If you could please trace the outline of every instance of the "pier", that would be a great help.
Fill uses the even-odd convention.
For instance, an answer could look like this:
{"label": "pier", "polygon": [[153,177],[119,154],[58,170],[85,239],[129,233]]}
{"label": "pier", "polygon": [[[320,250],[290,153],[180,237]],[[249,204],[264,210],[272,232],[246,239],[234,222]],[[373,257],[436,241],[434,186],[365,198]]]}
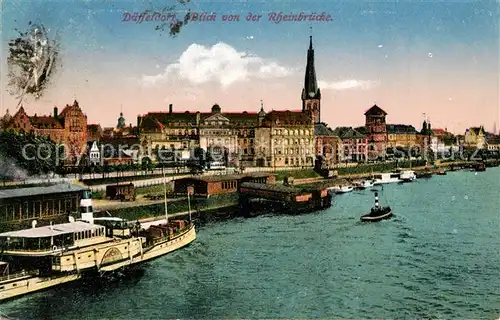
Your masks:
{"label": "pier", "polygon": [[332,196],[326,188],[300,188],[289,186],[246,182],[241,184],[239,191],[239,207],[242,214],[246,216],[253,216],[258,209],[262,206],[263,212],[269,212],[269,209],[297,214],[319,210],[327,208],[331,206]]}

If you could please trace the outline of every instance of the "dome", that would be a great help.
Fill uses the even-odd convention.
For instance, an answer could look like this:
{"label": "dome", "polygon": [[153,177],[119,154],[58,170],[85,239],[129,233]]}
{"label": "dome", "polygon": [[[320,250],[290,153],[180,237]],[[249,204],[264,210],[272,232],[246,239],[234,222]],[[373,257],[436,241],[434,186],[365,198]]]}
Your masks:
{"label": "dome", "polygon": [[119,119],[118,120],[117,128],[124,128],[126,124],[125,123],[125,117],[124,119],[123,114],[121,111]]}
{"label": "dome", "polygon": [[212,107],[212,113],[219,113],[221,112],[221,108],[218,104],[214,104]]}

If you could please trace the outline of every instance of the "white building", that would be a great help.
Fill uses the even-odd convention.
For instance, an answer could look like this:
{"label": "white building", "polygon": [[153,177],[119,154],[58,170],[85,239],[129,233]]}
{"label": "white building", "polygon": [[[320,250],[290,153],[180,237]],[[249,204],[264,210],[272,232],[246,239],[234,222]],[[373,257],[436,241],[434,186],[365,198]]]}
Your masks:
{"label": "white building", "polygon": [[93,141],[92,143],[91,141],[91,145],[88,149],[89,151],[88,153],[89,157],[89,161],[91,165],[99,165],[101,160],[101,156],[99,147],[97,143],[97,141]]}

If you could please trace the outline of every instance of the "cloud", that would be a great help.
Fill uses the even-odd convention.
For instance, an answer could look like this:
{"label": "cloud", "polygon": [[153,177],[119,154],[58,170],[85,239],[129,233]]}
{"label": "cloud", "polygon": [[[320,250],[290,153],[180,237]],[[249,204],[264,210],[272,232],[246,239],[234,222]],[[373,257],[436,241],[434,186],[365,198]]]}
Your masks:
{"label": "cloud", "polygon": [[204,97],[203,93],[202,91],[195,88],[186,87],[181,87],[183,88],[176,89],[174,93],[165,97],[164,101],[170,103],[174,100],[180,99],[181,100],[195,101],[196,100]]}
{"label": "cloud", "polygon": [[222,87],[226,87],[236,82],[244,81],[254,78],[264,79],[288,76],[292,72],[290,68],[282,66],[275,62],[266,60],[260,57],[248,54],[244,52],[239,52],[228,44],[220,42],[211,47],[195,44],[191,44],[182,54],[177,62],[172,64],[168,65],[163,73],[152,76],[142,75],[142,83],[146,85],[153,85],[159,82],[171,79],[177,77],[188,81],[193,84],[197,85],[213,81],[219,82]]}
{"label": "cloud", "polygon": [[363,80],[345,80],[343,81],[333,82],[319,81],[318,85],[322,89],[326,90],[330,89],[335,90],[341,90],[358,89],[367,90],[375,87],[379,85],[379,81]]}

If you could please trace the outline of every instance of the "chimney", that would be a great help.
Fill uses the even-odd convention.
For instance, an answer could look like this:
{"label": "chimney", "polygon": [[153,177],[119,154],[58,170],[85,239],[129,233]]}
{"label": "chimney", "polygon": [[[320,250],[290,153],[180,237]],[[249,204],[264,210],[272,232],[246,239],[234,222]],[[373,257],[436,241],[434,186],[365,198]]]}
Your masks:
{"label": "chimney", "polygon": [[196,125],[199,126],[200,124],[201,115],[199,111],[197,111],[196,114]]}
{"label": "chimney", "polygon": [[173,105],[171,104],[169,104],[169,113],[172,113],[173,111]]}
{"label": "chimney", "polygon": [[58,116],[58,108],[56,107],[54,107],[54,118],[56,118],[57,120]]}

